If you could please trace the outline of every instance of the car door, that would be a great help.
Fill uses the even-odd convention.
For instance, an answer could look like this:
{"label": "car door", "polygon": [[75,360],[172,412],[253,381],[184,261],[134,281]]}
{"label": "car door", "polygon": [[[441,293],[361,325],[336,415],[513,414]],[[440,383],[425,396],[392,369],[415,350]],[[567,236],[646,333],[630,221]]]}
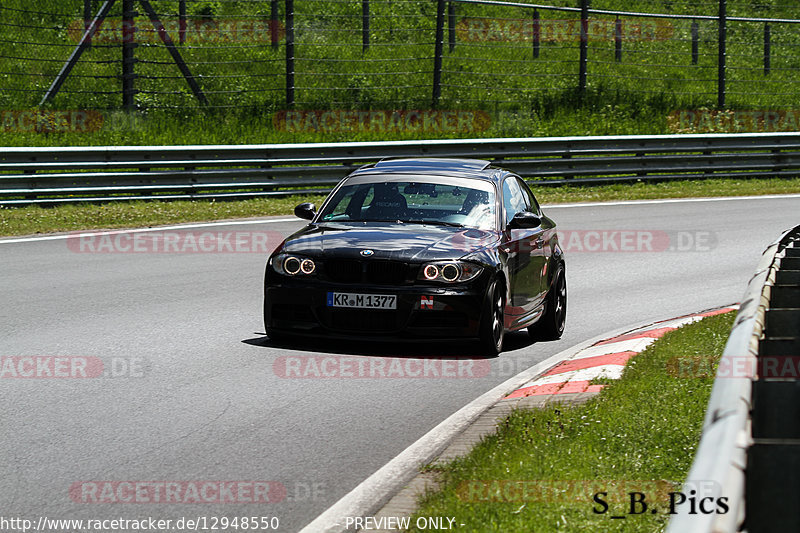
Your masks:
{"label": "car door", "polygon": [[546,217],[543,214],[536,198],[522,178],[517,177],[518,182],[525,198],[526,206],[527,211],[531,212],[539,216],[542,221],[542,225],[536,229],[536,237],[532,243],[532,251],[531,258],[538,281],[538,293],[534,298],[533,305],[536,306],[543,302],[549,287],[547,282],[548,276],[548,269],[553,248],[553,240],[556,234],[555,229],[551,221]]}
{"label": "car door", "polygon": [[515,214],[529,209],[526,195],[517,177],[512,175],[504,179],[502,190],[504,211],[503,215],[505,251],[508,255],[508,263],[510,298],[506,312],[511,315],[523,316],[532,312],[541,300],[542,286],[541,280],[542,260],[542,232],[541,228],[511,228],[510,224]]}

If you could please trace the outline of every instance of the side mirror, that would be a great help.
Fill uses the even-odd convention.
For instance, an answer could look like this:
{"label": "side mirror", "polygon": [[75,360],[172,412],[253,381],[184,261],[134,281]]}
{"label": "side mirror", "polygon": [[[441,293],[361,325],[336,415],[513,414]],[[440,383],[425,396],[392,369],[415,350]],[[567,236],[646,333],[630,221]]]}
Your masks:
{"label": "side mirror", "polygon": [[526,211],[516,213],[509,225],[509,229],[522,228],[526,228],[530,229],[539,227],[541,224],[541,220],[539,216],[534,213]]}
{"label": "side mirror", "polygon": [[302,203],[295,207],[294,212],[295,216],[302,219],[312,220],[316,214],[316,208],[315,204],[311,203]]}

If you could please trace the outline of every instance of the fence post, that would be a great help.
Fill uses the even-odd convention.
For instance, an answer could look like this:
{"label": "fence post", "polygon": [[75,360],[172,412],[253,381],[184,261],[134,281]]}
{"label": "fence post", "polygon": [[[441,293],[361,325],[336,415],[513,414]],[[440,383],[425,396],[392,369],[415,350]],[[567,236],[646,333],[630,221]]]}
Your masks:
{"label": "fence post", "polygon": [[438,106],[441,93],[441,76],[443,57],[444,24],[445,10],[445,0],[437,0],[436,26],[435,37],[434,67],[433,76],[433,100],[432,104],[434,108]]}
{"label": "fence post", "polygon": [[771,65],[771,28],[769,23],[765,23],[764,30],[764,74],[767,75],[770,73]]}
{"label": "fence post", "polygon": [[184,45],[186,40],[187,23],[186,0],[180,0],[179,5],[179,44]]}
{"label": "fence post", "polygon": [[271,0],[270,19],[270,29],[271,45],[273,50],[277,50],[279,46],[279,11],[278,0]]}
{"label": "fence post", "polygon": [[617,16],[615,24],[615,59],[617,62],[621,62],[622,56],[622,25],[621,20]]}
{"label": "fence post", "polygon": [[186,0],[181,0],[178,3],[178,44],[186,44]]}
{"label": "fence post", "polygon": [[540,49],[540,16],[538,10],[534,8],[533,17],[532,37],[533,47],[533,58],[536,59],[539,57]]}
{"label": "fence post", "polygon": [[[84,7],[83,11],[84,23],[84,33],[89,29],[93,17],[92,8],[92,0],[84,0]],[[87,47],[91,47],[91,37],[87,42]]]}
{"label": "fence post", "polygon": [[581,98],[585,95],[587,84],[587,70],[588,48],[588,18],[589,0],[580,0],[581,17],[580,30],[580,47],[579,70],[579,91]]}
{"label": "fence post", "polygon": [[449,51],[453,53],[456,43],[456,23],[455,6],[453,2],[449,1],[447,6],[448,16],[448,29]]}
{"label": "fence post", "polygon": [[[90,34],[85,31],[77,45],[42,98],[39,104],[41,106],[52,100],[57,94],[64,82],[87,47]],[[97,14],[93,19],[90,25],[90,31],[94,34],[101,22],[108,14],[115,0],[105,0],[99,9]]]}
{"label": "fence post", "polygon": [[287,108],[293,108],[295,99],[294,88],[294,76],[295,72],[294,55],[294,21],[293,0],[285,0],[285,17],[286,59],[286,104]]}
{"label": "fence post", "polygon": [[133,111],[135,108],[134,96],[135,97],[134,81],[135,77],[134,69],[135,61],[135,49],[136,45],[135,38],[135,21],[134,0],[123,0],[122,4],[122,99],[123,109],[127,112]]}
{"label": "fence post", "polygon": [[699,48],[698,44],[699,40],[699,27],[696,21],[693,21],[691,25],[691,50],[692,64],[695,65],[698,63],[699,52]]}
{"label": "fence post", "polygon": [[726,92],[726,55],[727,33],[727,5],[726,0],[719,0],[719,20],[718,24],[719,28],[718,47],[718,108],[725,108]]}
{"label": "fence post", "polygon": [[370,7],[369,0],[362,0],[362,52],[368,51],[370,44]]}

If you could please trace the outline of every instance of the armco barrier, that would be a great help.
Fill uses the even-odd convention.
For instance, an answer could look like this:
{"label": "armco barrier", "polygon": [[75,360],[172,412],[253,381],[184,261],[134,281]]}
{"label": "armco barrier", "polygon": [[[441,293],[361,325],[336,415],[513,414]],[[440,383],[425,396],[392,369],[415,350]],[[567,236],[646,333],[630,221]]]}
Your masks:
{"label": "armco barrier", "polygon": [[[693,487],[704,486],[708,491],[696,498],[726,498],[728,510],[724,513],[704,513],[695,506],[679,506],[681,512],[672,518],[667,529],[667,533],[696,533],[800,531],[800,507],[795,503],[800,488],[800,420],[797,415],[800,402],[800,380],[795,376],[772,377],[763,375],[765,358],[797,358],[800,333],[800,259],[800,225],[784,234],[766,249],[746,291],[720,363],[707,410],[701,440],[685,485],[687,495]],[[749,360],[747,367],[755,370],[755,376],[745,371],[736,376],[722,369],[742,368],[742,359]]]}
{"label": "armco barrier", "polygon": [[347,172],[385,157],[464,157],[486,159],[520,174],[535,186],[574,184],[591,185],[626,182],[716,178],[800,177],[800,133],[727,134],[481,139],[220,146],[136,146],[110,147],[0,147],[0,205],[146,199],[240,198],[328,192]]}

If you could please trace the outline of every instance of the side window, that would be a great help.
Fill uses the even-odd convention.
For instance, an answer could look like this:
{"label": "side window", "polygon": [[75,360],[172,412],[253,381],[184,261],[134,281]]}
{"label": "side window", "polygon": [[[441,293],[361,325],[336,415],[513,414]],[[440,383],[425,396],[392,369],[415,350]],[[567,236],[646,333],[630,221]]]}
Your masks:
{"label": "side window", "polygon": [[516,213],[527,210],[526,199],[517,179],[513,177],[508,177],[503,183],[504,226],[508,226]]}
{"label": "side window", "polygon": [[538,215],[541,214],[541,210],[537,200],[525,181],[520,178],[517,178],[521,189],[525,197],[527,208],[530,212],[532,212]]}

